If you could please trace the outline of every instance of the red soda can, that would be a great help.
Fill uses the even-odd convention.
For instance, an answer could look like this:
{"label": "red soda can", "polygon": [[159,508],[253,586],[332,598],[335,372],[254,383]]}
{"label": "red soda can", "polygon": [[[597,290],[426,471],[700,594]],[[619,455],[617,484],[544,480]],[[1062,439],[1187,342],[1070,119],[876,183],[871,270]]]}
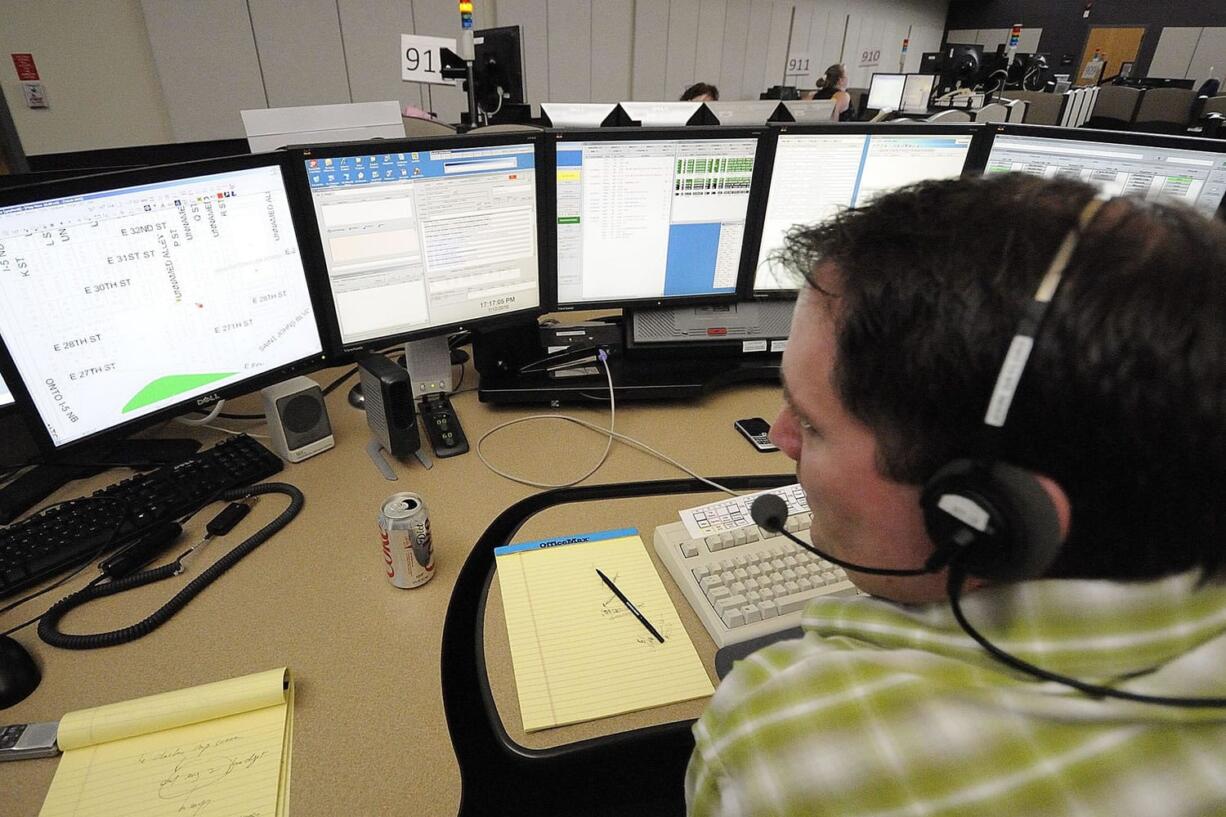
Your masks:
{"label": "red soda can", "polygon": [[433,576],[434,569],[432,539],[429,521],[425,504],[420,496],[410,492],[398,492],[383,502],[379,516],[381,550],[387,577],[394,586],[407,589],[422,585]]}

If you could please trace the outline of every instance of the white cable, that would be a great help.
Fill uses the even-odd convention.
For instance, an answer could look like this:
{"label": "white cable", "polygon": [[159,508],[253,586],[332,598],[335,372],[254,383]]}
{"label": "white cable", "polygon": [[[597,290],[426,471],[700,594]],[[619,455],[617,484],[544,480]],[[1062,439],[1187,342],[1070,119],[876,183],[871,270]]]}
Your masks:
{"label": "white cable", "polygon": [[207,415],[201,418],[192,418],[185,416],[181,416],[174,418],[179,423],[190,426],[205,426],[218,417],[225,403],[225,400],[218,400]]}
{"label": "white cable", "polygon": [[261,439],[272,439],[269,435],[254,434],[248,431],[241,431],[230,429],[215,425],[209,424],[198,424],[207,428],[226,433],[231,435],[238,436],[245,434],[250,437]]}
{"label": "white cable", "polygon": [[[614,429],[615,408],[613,383],[607,361],[602,353],[600,360],[605,369],[610,391],[610,423],[607,429],[596,424],[570,415],[558,414],[533,415],[505,422],[491,429],[481,436],[476,445],[476,452],[484,465],[496,474],[521,484],[543,488],[559,488],[572,487],[593,475],[606,461],[614,439],[638,449],[674,466],[688,475],[729,495],[738,496],[737,492],[704,477],[669,456],[630,436],[618,433]],[[500,430],[516,424],[535,420],[564,420],[608,436],[605,450],[596,465],[579,477],[564,483],[549,483],[539,482],[520,477],[504,471],[491,464],[482,451],[482,445],[488,437]]]}

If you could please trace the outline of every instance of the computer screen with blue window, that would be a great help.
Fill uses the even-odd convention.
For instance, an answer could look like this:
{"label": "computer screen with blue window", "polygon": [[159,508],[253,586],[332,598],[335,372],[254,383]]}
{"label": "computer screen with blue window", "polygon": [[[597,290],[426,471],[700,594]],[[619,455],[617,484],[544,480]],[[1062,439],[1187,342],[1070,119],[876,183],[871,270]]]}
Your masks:
{"label": "computer screen with blue window", "polygon": [[435,335],[451,330],[532,313],[541,308],[537,160],[539,135],[502,134],[497,137],[350,144],[304,149],[300,163],[310,195],[319,240],[310,252],[322,254],[331,298],[324,305],[331,319],[324,322],[339,349],[349,351]]}
{"label": "computer screen with blue window", "polygon": [[801,281],[777,260],[789,230],[796,226],[823,222],[844,208],[864,205],[877,195],[921,180],[957,177],[963,173],[975,130],[974,126],[904,125],[846,125],[832,127],[780,128],[774,148],[773,162],[758,250],[753,292],[760,295],[795,292]]}
{"label": "computer screen with blue window", "polygon": [[762,130],[694,129],[678,130],[629,130],[556,134],[557,306],[561,310],[608,306],[669,306],[735,299],[750,200],[750,190]]}

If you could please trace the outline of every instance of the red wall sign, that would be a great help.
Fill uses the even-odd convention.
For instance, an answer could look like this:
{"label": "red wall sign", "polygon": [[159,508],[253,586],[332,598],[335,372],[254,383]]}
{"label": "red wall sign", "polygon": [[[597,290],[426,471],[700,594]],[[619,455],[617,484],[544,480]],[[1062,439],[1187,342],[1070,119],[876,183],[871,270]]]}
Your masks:
{"label": "red wall sign", "polygon": [[19,81],[35,81],[40,79],[32,54],[28,53],[12,53],[11,57],[17,73]]}

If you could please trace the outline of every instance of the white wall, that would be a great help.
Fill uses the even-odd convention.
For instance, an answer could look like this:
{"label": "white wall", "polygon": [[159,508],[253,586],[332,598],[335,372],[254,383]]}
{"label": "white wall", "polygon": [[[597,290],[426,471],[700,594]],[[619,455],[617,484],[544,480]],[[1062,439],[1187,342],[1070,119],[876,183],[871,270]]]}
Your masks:
{"label": "white wall", "polygon": [[[50,153],[141,144],[158,144],[174,141],[138,0],[0,0],[0,84],[26,154]],[[28,109],[11,58],[11,53],[32,53],[50,106],[45,109]]]}
{"label": "white wall", "polygon": [[[35,154],[127,145],[242,137],[239,109],[256,107],[390,99],[436,111],[444,121],[457,121],[466,101],[458,88],[402,83],[399,78],[399,37],[402,32],[453,37],[460,29],[456,5],[446,0],[201,0],[0,0],[0,44],[6,53],[32,51],[47,84],[50,111],[27,110],[11,62],[6,59],[0,79],[26,153]],[[788,53],[808,55],[814,74],[787,82],[808,87],[829,63],[845,61],[853,86],[866,86],[873,71],[898,71],[902,39],[911,31],[906,70],[915,70],[921,53],[939,47],[949,0],[477,0],[475,26],[520,25],[523,30],[526,94],[530,102],[677,98],[686,86],[700,80],[718,85],[723,99],[754,99],[769,86],[781,84]]]}
{"label": "white wall", "polygon": [[1197,85],[1211,77],[1221,79],[1226,73],[1226,27],[1167,27],[1162,30],[1156,51],[1147,73],[1150,77],[1187,78],[1195,80]]}

